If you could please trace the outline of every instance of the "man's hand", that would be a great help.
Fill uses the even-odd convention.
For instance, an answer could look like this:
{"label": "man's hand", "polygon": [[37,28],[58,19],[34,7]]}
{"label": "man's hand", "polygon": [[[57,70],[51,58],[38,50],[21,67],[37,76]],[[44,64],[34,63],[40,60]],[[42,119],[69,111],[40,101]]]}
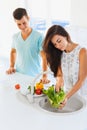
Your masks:
{"label": "man's hand", "polygon": [[14,67],[10,67],[6,72],[7,74],[11,74],[16,72],[16,69]]}
{"label": "man's hand", "polygon": [[43,78],[39,81],[42,82],[44,84],[46,84],[50,82],[50,79],[49,81],[46,74],[45,74],[41,77]]}
{"label": "man's hand", "polygon": [[10,67],[6,72],[7,74],[11,74],[16,72],[16,69],[14,68],[16,57],[16,50],[13,48],[12,47],[10,54]]}

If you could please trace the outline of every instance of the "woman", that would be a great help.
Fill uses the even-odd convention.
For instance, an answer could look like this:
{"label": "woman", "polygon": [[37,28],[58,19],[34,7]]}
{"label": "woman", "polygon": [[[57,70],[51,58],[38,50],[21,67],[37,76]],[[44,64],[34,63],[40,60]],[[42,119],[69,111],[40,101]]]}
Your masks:
{"label": "woman", "polygon": [[46,54],[47,60],[50,67],[50,68],[54,74],[57,80],[56,81],[56,91],[60,91],[58,90],[63,86],[65,87],[66,91],[67,92],[66,97],[64,101],[61,105],[60,108],[62,108],[66,103],[68,99],[78,91],[81,95],[83,90],[87,95],[87,67],[86,69],[87,63],[87,50],[79,45],[79,44],[72,42],[72,41],[69,34],[68,33],[62,26],[57,25],[53,25],[53,26],[49,28],[45,37],[44,41],[43,48]]}

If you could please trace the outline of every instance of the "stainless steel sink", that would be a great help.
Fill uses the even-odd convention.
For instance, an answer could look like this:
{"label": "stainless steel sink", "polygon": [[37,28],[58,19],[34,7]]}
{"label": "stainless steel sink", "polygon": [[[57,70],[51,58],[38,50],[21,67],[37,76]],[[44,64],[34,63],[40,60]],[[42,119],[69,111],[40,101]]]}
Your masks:
{"label": "stainless steel sink", "polygon": [[63,113],[68,114],[79,112],[83,110],[86,106],[86,102],[85,99],[82,98],[82,97],[75,95],[76,96],[72,96],[68,101],[64,108],[62,109],[53,108],[50,104],[47,97],[44,98],[39,101],[39,104],[40,108],[41,108],[46,111],[56,113],[65,114]]}

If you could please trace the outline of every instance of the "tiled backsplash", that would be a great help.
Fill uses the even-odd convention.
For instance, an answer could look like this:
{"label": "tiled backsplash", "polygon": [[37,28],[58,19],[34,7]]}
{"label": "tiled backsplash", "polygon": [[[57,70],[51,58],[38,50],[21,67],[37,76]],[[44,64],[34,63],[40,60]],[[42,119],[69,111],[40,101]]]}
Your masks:
{"label": "tiled backsplash", "polygon": [[[30,22],[30,26],[36,30],[43,33],[47,30],[48,26],[51,26],[55,24],[60,25],[64,27],[64,26],[69,25],[69,22],[65,20],[61,20],[55,19],[48,20],[40,18],[36,18],[38,17],[34,18],[31,18]],[[49,20],[49,24],[48,22]]]}

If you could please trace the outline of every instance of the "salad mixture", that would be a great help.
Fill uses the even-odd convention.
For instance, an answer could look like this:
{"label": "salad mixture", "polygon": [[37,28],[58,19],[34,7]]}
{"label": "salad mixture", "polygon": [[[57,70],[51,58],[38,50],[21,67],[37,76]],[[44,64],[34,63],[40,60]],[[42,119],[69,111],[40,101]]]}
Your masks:
{"label": "salad mixture", "polygon": [[57,108],[61,105],[59,104],[64,101],[66,95],[62,87],[61,90],[59,92],[55,92],[55,89],[53,84],[52,86],[50,86],[47,90],[43,89],[43,93],[47,95],[48,99],[48,100],[52,106],[52,107]]}
{"label": "salad mixture", "polygon": [[[48,98],[48,100],[52,107],[57,108],[60,106],[61,102],[63,102],[65,98],[66,94],[63,89],[63,86],[58,93],[57,91],[56,93],[55,88],[55,86],[53,85],[48,87],[48,89],[44,89],[44,84],[41,82],[39,82],[35,84],[34,89],[34,94],[41,95],[41,94],[45,94]],[[31,91],[31,86],[28,87],[29,91]]]}

